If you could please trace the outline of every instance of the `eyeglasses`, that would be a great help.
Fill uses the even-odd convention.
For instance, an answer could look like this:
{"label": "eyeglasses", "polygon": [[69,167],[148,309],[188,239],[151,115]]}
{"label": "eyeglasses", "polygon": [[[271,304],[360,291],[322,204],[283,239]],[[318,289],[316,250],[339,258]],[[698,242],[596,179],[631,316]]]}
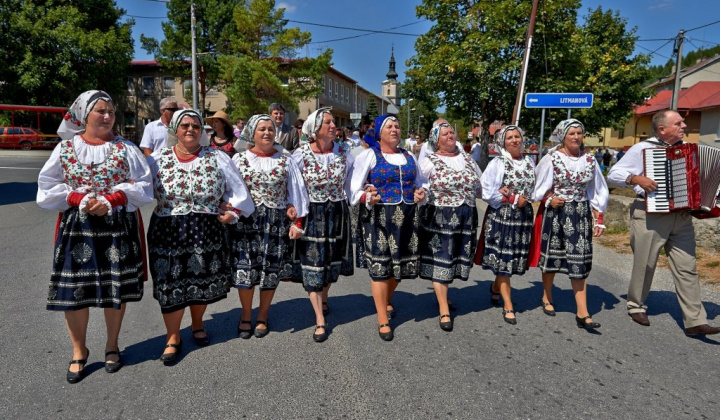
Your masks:
{"label": "eyeglasses", "polygon": [[166,108],[164,109],[172,112],[178,111],[181,108],[175,107],[173,108]]}
{"label": "eyeglasses", "polygon": [[181,123],[183,124],[179,124],[179,127],[185,130],[187,130],[190,128],[192,128],[194,130],[198,130],[202,127],[201,126],[197,124],[185,123]]}

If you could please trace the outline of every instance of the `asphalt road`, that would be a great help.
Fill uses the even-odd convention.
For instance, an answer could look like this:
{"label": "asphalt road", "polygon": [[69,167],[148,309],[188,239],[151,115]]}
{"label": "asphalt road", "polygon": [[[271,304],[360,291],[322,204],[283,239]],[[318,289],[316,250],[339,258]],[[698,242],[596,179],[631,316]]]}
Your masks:
{"label": "asphalt road", "polygon": [[[44,310],[52,248],[51,238],[57,215],[40,209],[34,202],[37,174],[48,152],[0,152],[0,342],[0,419],[230,419],[241,418],[464,419],[477,418],[522,419],[529,418],[590,419],[719,418],[720,339],[693,339],[684,337],[681,316],[668,270],[659,270],[648,302],[651,328],[633,324],[624,308],[631,258],[596,245],[595,267],[589,279],[589,306],[594,319],[603,325],[596,335],[575,327],[573,298],[567,277],[557,277],[554,298],[559,315],[551,319],[540,310],[541,282],[538,269],[513,279],[515,308],[519,311],[516,327],[503,322],[500,309],[490,306],[488,289],[493,275],[476,267],[469,282],[454,282],[450,294],[457,307],[454,332],[446,333],[438,328],[438,313],[430,283],[421,279],[401,282],[394,301],[398,317],[392,321],[396,337],[391,343],[378,338],[368,275],[362,269],[331,288],[330,339],[321,345],[312,341],[314,317],[305,293],[298,284],[281,284],[270,311],[270,334],[262,339],[240,340],[235,334],[240,308],[236,292],[208,308],[205,325],[213,344],[199,350],[191,340],[188,314],[183,322],[183,356],[177,365],[167,368],[158,360],[165,343],[161,313],[147,282],[143,301],[129,305],[121,333],[121,346],[126,364],[117,374],[107,374],[102,367],[105,333],[101,310],[91,310],[88,344],[91,352],[86,379],[73,386],[64,381],[71,348],[62,314]],[[704,302],[712,324],[720,324],[720,291],[704,288]],[[147,220],[153,207],[142,208]]]}

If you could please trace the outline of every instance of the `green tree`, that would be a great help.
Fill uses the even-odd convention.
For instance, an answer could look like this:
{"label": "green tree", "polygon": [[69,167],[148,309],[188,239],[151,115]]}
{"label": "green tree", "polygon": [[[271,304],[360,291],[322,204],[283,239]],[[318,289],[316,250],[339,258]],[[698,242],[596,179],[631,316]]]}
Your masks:
{"label": "green tree", "polygon": [[[415,46],[417,55],[408,60],[409,69],[406,74],[416,89],[439,99],[446,108],[449,118],[457,118],[468,124],[477,119],[485,132],[494,120],[510,122],[515,102],[532,2],[511,0],[425,0],[416,10],[419,17],[434,21],[435,25],[417,40]],[[603,126],[616,125],[631,112],[632,104],[642,102],[643,96],[635,86],[647,61],[645,55],[627,59],[634,47],[634,31],[625,31],[625,22],[615,14],[598,9],[590,13],[584,25],[578,25],[577,18],[580,0],[542,1],[538,11],[534,40],[526,84],[526,92],[570,92],[591,90],[595,95],[595,106],[602,111],[576,114],[588,118],[588,131],[597,131]],[[539,132],[539,111],[522,109],[520,125],[532,133]]]}
{"label": "green tree", "polygon": [[[220,69],[218,55],[230,53],[233,12],[237,2],[229,0],[194,0],[196,20],[196,41],[198,68],[198,92],[200,109],[204,111],[206,92],[217,85]],[[156,60],[171,73],[186,78],[191,78],[192,71],[191,64],[192,57],[191,50],[192,39],[191,32],[191,0],[170,0],[167,4],[167,12],[168,20],[162,24],[164,38],[161,42],[154,38],[141,35],[141,45],[149,54],[153,54]]]}
{"label": "green tree", "polygon": [[124,13],[113,0],[91,0],[79,1],[57,0],[27,0],[23,1],[1,0],[0,5],[0,15],[4,16],[0,24],[0,52],[3,58],[0,62],[0,102],[39,105],[68,105],[83,91],[91,89],[103,89],[112,95],[122,92],[125,87],[125,78],[133,53],[133,42],[131,36],[132,20],[122,23],[118,21]]}
{"label": "green tree", "polygon": [[316,96],[322,89],[322,76],[331,64],[332,50],[328,49],[315,58],[298,58],[298,54],[311,40],[311,34],[296,28],[286,28],[287,22],[284,18],[284,9],[275,9],[275,0],[243,0],[234,9],[231,35],[228,52],[218,58],[222,70],[220,75],[224,83],[224,91],[228,98],[228,110],[232,115],[244,117],[257,113],[265,113],[270,103],[279,102],[292,109],[297,109],[298,101]]}
{"label": "green tree", "polygon": [[365,117],[369,123],[373,122],[375,118],[377,118],[380,114],[379,107],[378,109],[377,103],[374,97],[369,97],[366,109]]}

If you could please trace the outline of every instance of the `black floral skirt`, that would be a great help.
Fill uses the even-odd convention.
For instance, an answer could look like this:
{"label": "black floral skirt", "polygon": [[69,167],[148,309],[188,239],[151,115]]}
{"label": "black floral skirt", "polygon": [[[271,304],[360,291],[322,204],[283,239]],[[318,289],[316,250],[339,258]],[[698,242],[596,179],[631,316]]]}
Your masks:
{"label": "black floral skirt", "polygon": [[250,216],[246,217],[241,216],[237,224],[229,227],[232,255],[233,278],[234,288],[248,289],[258,286],[262,289],[276,289],[281,281],[290,280],[292,275],[292,258],[290,245],[289,232],[290,220],[286,217],[286,209],[272,208],[259,204]]}
{"label": "black floral skirt", "polygon": [[305,219],[304,227],[305,233],[299,240],[293,241],[294,249],[292,282],[302,282],[305,291],[320,291],[329,284],[337,281],[340,275],[349,276],[354,274],[352,246],[350,242],[351,223],[349,209],[345,201],[310,203],[309,212]]}
{"label": "black floral skirt", "polygon": [[59,225],[55,242],[52,270],[47,301],[47,309],[62,311],[94,307],[120,309],[122,303],[142,300],[143,292],[143,258],[137,214],[123,209],[117,209],[109,216],[95,216],[80,212],[76,207],[63,212]]}
{"label": "black floral skirt", "polygon": [[364,241],[362,245],[364,256],[357,268],[367,268],[372,280],[379,281],[395,278],[396,280],[417,278],[419,268],[419,245],[417,204],[412,204],[401,203],[396,205],[388,205],[376,204],[369,211],[364,204],[359,206],[359,223],[362,228],[362,237],[358,241]]}
{"label": "black floral skirt", "polygon": [[593,227],[592,212],[588,201],[580,202],[566,202],[563,206],[556,209],[551,207],[546,208],[543,220],[541,250],[539,266],[543,272],[557,272],[567,274],[570,279],[586,279],[591,271],[593,254],[592,247]]}
{"label": "black floral skirt", "polygon": [[486,212],[484,246],[482,258],[482,268],[492,271],[494,275],[509,276],[524,274],[528,268],[528,258],[533,227],[533,207],[529,204],[519,208],[514,208],[509,204],[504,204],[496,209],[488,206]]}
{"label": "black floral skirt", "polygon": [[441,283],[451,283],[455,278],[466,282],[473,264],[474,255],[477,244],[477,233],[478,217],[476,208],[468,205],[453,207],[426,205],[420,217],[420,277],[426,279]]}
{"label": "black floral skirt", "polygon": [[151,273],[153,278],[153,294],[160,304],[162,313],[170,313],[192,305],[203,305],[213,303],[225,298],[230,290],[231,272],[229,264],[229,248],[227,231],[214,214],[189,213],[191,214],[162,217],[153,214],[148,229],[148,241]]}

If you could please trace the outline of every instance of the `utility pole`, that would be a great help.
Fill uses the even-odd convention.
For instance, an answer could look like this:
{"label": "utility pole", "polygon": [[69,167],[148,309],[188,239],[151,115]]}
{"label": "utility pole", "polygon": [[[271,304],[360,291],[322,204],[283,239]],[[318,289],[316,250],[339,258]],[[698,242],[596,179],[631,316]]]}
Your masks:
{"label": "utility pole", "polygon": [[517,126],[519,124],[521,103],[522,103],[522,97],[525,87],[526,78],[530,55],[535,25],[536,16],[538,5],[538,0],[533,0],[533,4],[529,24],[524,55],[521,72],[521,76],[512,119],[513,124]]}
{"label": "utility pole", "polygon": [[674,84],[670,110],[677,110],[678,106],[679,95],[680,89],[680,76],[682,60],[682,46],[684,38],[684,30],[680,30],[677,37],[675,50],[676,56],[676,68]]}
{"label": "utility pole", "polygon": [[191,2],[191,44],[192,66],[192,105],[194,110],[198,111],[199,109],[198,105],[197,78],[197,56],[196,33],[196,24],[195,7],[194,2]]}

